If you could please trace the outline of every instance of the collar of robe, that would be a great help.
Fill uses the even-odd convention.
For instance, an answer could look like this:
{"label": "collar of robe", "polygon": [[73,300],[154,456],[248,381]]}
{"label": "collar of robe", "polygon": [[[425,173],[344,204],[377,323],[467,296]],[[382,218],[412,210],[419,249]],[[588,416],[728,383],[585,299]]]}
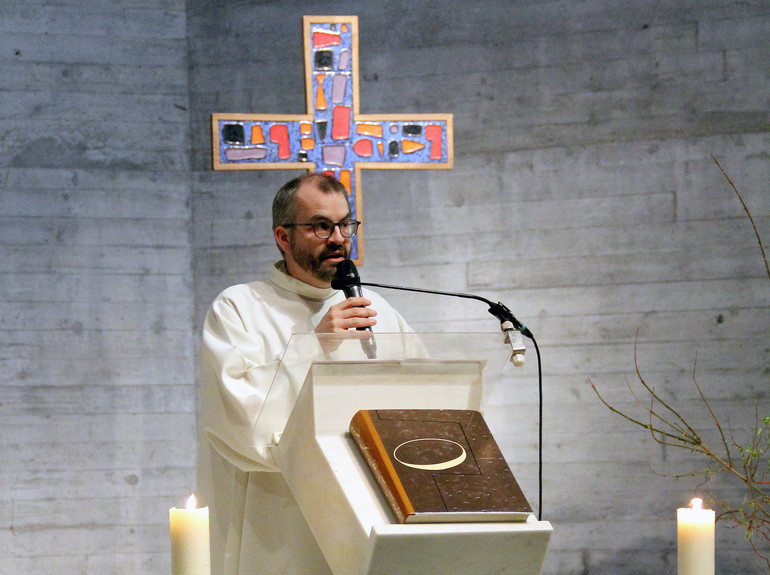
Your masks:
{"label": "collar of robe", "polygon": [[270,272],[269,279],[280,288],[297,294],[304,298],[321,301],[330,298],[339,292],[332,288],[319,288],[306,283],[291,276],[286,273],[285,262],[281,261],[276,263]]}

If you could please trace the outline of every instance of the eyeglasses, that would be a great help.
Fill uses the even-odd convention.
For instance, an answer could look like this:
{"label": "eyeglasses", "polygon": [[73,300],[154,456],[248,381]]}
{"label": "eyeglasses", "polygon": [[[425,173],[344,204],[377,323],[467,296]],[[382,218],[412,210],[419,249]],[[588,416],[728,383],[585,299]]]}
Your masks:
{"label": "eyeglasses", "polygon": [[339,222],[335,223],[327,219],[322,219],[315,222],[309,223],[302,223],[286,224],[281,227],[287,228],[300,226],[307,227],[312,227],[315,236],[321,239],[327,239],[332,236],[336,227],[340,227],[340,232],[344,238],[348,238],[353,237],[357,232],[358,227],[362,222],[351,219],[346,219]]}

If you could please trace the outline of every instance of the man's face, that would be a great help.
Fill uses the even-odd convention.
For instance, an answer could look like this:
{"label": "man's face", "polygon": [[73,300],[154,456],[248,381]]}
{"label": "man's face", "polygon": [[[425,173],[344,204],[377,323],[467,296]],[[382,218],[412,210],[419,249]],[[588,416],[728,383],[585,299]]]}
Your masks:
{"label": "man's face", "polygon": [[[339,227],[335,227],[331,236],[325,239],[317,238],[311,226],[296,226],[289,228],[283,228],[279,226],[276,230],[276,239],[285,253],[287,271],[291,276],[317,287],[328,287],[335,275],[337,263],[348,257],[351,240],[342,236]],[[336,223],[349,217],[349,208],[345,197],[339,193],[325,193],[319,190],[312,178],[301,185],[296,195],[297,215],[294,223],[311,223],[324,219]]]}

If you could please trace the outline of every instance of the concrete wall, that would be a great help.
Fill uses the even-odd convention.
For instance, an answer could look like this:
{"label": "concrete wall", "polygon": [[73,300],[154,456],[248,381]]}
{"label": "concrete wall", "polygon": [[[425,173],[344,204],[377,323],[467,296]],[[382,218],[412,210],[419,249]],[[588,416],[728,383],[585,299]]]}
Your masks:
{"label": "concrete wall", "polygon": [[[455,119],[455,169],[448,171],[368,171],[363,175],[367,259],[361,275],[374,281],[477,293],[507,304],[538,336],[544,373],[544,516],[555,528],[545,574],[662,573],[676,570],[675,509],[689,502],[699,480],[660,478],[650,468],[676,474],[698,463],[683,452],[661,448],[602,406],[587,384],[589,376],[614,404],[633,407],[624,383],[634,378],[634,344],[643,375],[704,429],[711,429],[691,380],[693,367],[716,412],[737,428],[745,425],[756,401],[766,414],[770,286],[750,223],[710,155],[716,156],[739,187],[765,240],[770,237],[770,74],[770,6],[765,2],[496,2],[220,2],[168,0],[24,2],[0,7],[0,122],[3,175],[0,202],[0,490],[0,573],[169,573],[167,511],[194,488],[197,333],[208,301],[227,285],[260,277],[278,254],[269,231],[269,207],[275,188],[297,172],[211,172],[209,115],[213,112],[304,113],[301,30],[302,14],[357,14],[360,20],[361,112],[452,112]],[[492,396],[487,416],[530,500],[537,504],[537,364],[531,344],[525,369],[509,369]],[[496,331],[497,323],[479,304],[383,292],[419,331]],[[759,564],[737,530],[718,529],[719,573],[755,573]],[[740,496],[733,486],[718,485],[720,492]]]}
{"label": "concrete wall", "polygon": [[189,131],[185,4],[182,0],[93,1],[44,2],[28,0],[2,3],[0,17],[0,361],[0,574],[169,574],[168,511],[195,488],[195,364],[189,204]]}

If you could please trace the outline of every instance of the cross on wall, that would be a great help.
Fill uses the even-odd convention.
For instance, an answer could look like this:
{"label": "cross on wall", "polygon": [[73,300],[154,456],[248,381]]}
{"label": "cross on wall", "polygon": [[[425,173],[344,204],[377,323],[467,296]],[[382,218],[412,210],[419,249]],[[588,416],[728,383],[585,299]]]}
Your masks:
{"label": "cross on wall", "polygon": [[[451,169],[453,165],[453,127],[451,114],[359,114],[358,39],[358,16],[303,16],[305,78],[307,113],[298,115],[218,113],[212,115],[212,149],[214,170],[301,169],[332,174],[347,187],[353,217],[364,221],[361,185],[361,169]],[[363,264],[363,225],[353,242],[351,256],[359,265]]]}

